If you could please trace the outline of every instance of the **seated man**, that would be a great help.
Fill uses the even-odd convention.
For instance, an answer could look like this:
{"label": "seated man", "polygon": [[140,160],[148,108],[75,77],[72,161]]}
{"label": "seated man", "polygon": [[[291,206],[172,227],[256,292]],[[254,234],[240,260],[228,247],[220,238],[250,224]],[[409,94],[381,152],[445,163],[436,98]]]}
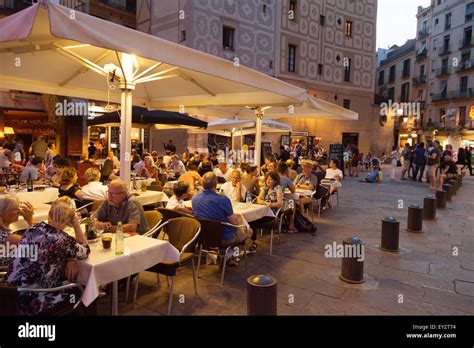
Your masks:
{"label": "seated man", "polygon": [[229,169],[227,163],[224,161],[223,161],[219,163],[217,168],[214,168],[214,172],[217,177],[222,178],[219,182],[225,182],[230,181],[230,177],[232,173],[232,170]]}
{"label": "seated man", "polygon": [[166,209],[174,210],[188,214],[192,215],[192,210],[188,208],[184,205],[184,200],[189,199],[192,195],[190,192],[190,188],[188,182],[179,182],[174,184],[173,189],[174,194],[167,203]]}
{"label": "seated man", "polygon": [[343,175],[342,171],[337,167],[337,163],[333,160],[331,160],[329,166],[330,167],[326,169],[326,172],[325,179],[334,180],[335,180],[335,183],[330,186],[330,189],[331,193],[337,191],[337,188],[342,187],[342,183]]}
{"label": "seated man", "polygon": [[240,170],[234,169],[231,175],[231,181],[223,184],[220,190],[221,193],[228,197],[231,201],[236,202],[244,202],[247,192],[247,191],[244,185],[242,185],[241,179],[241,175]]}
{"label": "seated man", "polygon": [[98,168],[92,167],[86,170],[84,174],[85,179],[87,180],[87,184],[82,187],[81,189],[83,200],[88,200],[92,201],[101,200],[107,200],[107,186],[103,185],[101,181],[100,182],[101,177],[101,173]]}
{"label": "seated man", "polygon": [[440,175],[440,187],[442,188],[445,181],[454,178],[458,175],[458,169],[456,164],[451,158],[451,157],[446,156],[444,163],[444,168],[442,168],[442,172]]}
{"label": "seated man", "polygon": [[144,214],[143,207],[132,197],[128,197],[128,188],[124,181],[120,180],[114,180],[110,182],[108,189],[108,198],[100,208],[97,213],[97,218],[99,226],[110,232],[116,232],[117,224],[120,220],[122,223],[124,233],[125,232],[137,232],[142,235],[144,233],[149,229]]}
{"label": "seated man", "polygon": [[20,177],[20,181],[26,181],[30,179],[34,181],[38,181],[40,178],[39,171],[44,165],[44,159],[41,157],[35,157],[30,161],[29,161],[27,165],[23,170]]}
{"label": "seated man", "polygon": [[[295,179],[293,183],[297,189],[301,189],[305,190],[316,191],[318,184],[318,179],[312,172],[313,168],[313,164],[309,161],[302,161],[301,165],[303,169],[303,173],[299,174]],[[304,212],[304,205],[305,205],[311,202],[309,197],[300,196],[298,207],[302,215]]]}
{"label": "seated man", "polygon": [[[198,195],[193,197],[192,201],[193,211],[193,215],[199,218],[204,218],[226,222],[236,225],[240,224],[239,223],[238,215],[234,214],[231,202],[229,198],[216,192],[217,182],[217,178],[215,174],[211,172],[204,174],[203,181],[203,185],[204,191]],[[251,237],[253,233],[251,229],[239,228],[237,229],[230,226],[224,226],[224,232],[222,241],[224,245],[229,245],[237,242],[241,242]]]}
{"label": "seated man", "polygon": [[178,182],[183,182],[187,183],[190,189],[190,191],[191,195],[195,193],[195,187],[199,185],[200,186],[202,186],[202,178],[197,171],[198,167],[197,166],[194,162],[190,162],[192,163],[188,166],[188,171],[183,174],[179,177]]}

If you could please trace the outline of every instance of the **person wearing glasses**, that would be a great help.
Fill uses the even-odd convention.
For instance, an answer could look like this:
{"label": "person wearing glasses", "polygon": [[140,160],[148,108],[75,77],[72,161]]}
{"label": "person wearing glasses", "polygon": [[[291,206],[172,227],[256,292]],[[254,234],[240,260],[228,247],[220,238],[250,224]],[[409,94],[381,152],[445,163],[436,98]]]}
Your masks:
{"label": "person wearing glasses", "polygon": [[247,193],[246,186],[242,185],[241,178],[241,174],[239,170],[233,170],[230,179],[230,181],[223,184],[220,190],[221,193],[228,197],[231,201],[236,202],[244,202]]}
{"label": "person wearing glasses", "polygon": [[97,213],[98,226],[110,232],[115,232],[119,221],[122,221],[123,232],[135,232],[142,234],[148,230],[148,226],[144,214],[143,208],[133,197],[129,197],[127,185],[120,179],[111,181],[108,187],[108,198],[100,208]]}

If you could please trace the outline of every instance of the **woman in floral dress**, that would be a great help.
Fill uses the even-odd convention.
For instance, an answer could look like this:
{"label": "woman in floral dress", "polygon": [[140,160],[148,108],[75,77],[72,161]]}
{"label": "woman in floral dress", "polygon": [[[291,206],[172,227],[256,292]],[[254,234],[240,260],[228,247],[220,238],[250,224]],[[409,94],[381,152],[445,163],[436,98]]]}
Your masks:
{"label": "woman in floral dress", "polygon": [[[34,288],[53,288],[63,285],[72,280],[77,276],[78,267],[67,267],[68,261],[87,258],[90,252],[89,246],[81,229],[79,220],[75,212],[74,203],[70,197],[61,197],[53,203],[49,215],[48,223],[42,222],[34,225],[26,231],[20,243],[37,252],[33,257],[17,258],[11,263],[8,282],[15,286]],[[25,315],[34,315],[51,309],[61,302],[69,299],[70,291],[53,293],[27,293],[21,294],[19,304],[19,313]],[[68,226],[74,229],[75,239],[63,231]]]}

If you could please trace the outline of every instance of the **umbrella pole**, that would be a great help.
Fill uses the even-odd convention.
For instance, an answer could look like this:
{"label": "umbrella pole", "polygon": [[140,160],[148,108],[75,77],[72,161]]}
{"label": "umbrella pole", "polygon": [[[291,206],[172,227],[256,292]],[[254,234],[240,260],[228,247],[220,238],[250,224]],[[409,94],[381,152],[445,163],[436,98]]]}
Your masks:
{"label": "umbrella pole", "polygon": [[133,91],[135,88],[135,83],[131,82],[133,78],[133,56],[125,53],[122,53],[121,67],[123,75],[123,79],[119,86],[121,90],[121,124],[120,147],[120,178],[126,183],[127,187],[130,187],[131,172],[131,142],[132,120],[132,103]]}
{"label": "umbrella pole", "polygon": [[131,149],[131,140],[132,118],[132,89],[123,88],[121,94],[121,124],[120,131],[121,129],[120,138],[120,177],[127,185],[129,188],[130,181],[131,169],[130,165]]}
{"label": "umbrella pole", "polygon": [[255,109],[256,121],[256,125],[255,146],[255,164],[260,167],[261,163],[261,149],[262,143],[261,145],[262,129],[262,124],[263,112],[260,107],[259,107]]}

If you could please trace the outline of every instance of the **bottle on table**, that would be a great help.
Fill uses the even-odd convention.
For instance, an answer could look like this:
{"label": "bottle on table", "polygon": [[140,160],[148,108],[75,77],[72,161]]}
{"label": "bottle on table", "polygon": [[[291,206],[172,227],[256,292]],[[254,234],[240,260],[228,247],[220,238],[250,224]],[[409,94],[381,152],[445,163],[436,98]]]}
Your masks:
{"label": "bottle on table", "polygon": [[252,202],[252,197],[249,191],[248,193],[247,191],[246,196],[246,202],[247,204],[251,204]]}
{"label": "bottle on table", "polygon": [[124,252],[124,237],[123,232],[122,223],[120,220],[117,225],[116,234],[116,246],[115,251],[116,255],[122,255]]}
{"label": "bottle on table", "polygon": [[33,181],[31,177],[31,173],[28,174],[27,185],[27,190],[28,192],[32,192],[33,190]]}

